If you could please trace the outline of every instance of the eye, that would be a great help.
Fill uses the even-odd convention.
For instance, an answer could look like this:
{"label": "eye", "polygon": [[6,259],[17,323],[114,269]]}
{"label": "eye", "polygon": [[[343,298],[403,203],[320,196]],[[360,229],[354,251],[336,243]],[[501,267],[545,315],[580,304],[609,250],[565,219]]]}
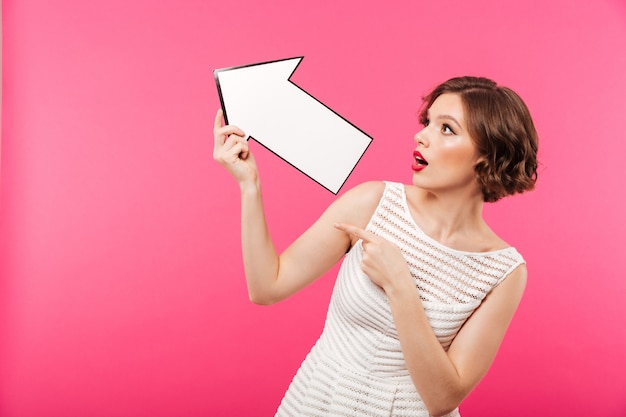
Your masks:
{"label": "eye", "polygon": [[427,118],[422,118],[420,121],[420,123],[424,126],[428,126],[430,124],[430,120]]}
{"label": "eye", "polygon": [[448,124],[443,124],[442,127],[442,133],[448,135],[454,135],[455,133],[452,129]]}

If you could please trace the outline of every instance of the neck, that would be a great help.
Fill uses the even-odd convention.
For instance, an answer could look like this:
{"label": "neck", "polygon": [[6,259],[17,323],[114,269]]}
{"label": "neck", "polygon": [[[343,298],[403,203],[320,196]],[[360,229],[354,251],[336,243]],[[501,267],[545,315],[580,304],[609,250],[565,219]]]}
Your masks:
{"label": "neck", "polygon": [[481,192],[468,195],[456,193],[444,194],[435,194],[426,190],[416,188],[414,209],[418,214],[421,222],[420,227],[432,237],[441,242],[453,242],[456,236],[475,233],[486,226],[482,216],[484,203]]}

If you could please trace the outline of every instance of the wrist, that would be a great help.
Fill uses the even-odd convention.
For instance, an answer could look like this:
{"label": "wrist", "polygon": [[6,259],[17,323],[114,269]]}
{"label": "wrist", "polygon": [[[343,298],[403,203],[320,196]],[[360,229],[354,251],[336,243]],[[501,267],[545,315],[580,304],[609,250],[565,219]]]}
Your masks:
{"label": "wrist", "polygon": [[410,274],[402,279],[393,280],[386,285],[383,289],[387,295],[390,300],[396,299],[401,300],[407,297],[413,297],[417,295],[417,290],[414,283],[412,276]]}
{"label": "wrist", "polygon": [[242,196],[247,195],[253,195],[260,194],[261,192],[261,185],[259,180],[257,179],[253,179],[255,180],[251,180],[243,181],[239,183],[240,189]]}

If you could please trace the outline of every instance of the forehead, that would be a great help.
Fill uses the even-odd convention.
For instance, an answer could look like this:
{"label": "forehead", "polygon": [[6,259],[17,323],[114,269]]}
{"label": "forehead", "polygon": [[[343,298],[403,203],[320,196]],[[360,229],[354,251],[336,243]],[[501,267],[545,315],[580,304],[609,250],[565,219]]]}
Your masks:
{"label": "forehead", "polygon": [[450,93],[445,93],[436,98],[428,110],[428,115],[432,118],[444,116],[448,116],[453,118],[462,124],[464,121],[464,107],[462,99],[458,94]]}

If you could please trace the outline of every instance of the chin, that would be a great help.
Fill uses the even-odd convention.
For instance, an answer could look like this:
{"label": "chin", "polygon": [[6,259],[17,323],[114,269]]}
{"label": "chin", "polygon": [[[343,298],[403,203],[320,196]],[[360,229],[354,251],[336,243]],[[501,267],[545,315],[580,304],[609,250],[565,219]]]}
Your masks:
{"label": "chin", "polygon": [[419,187],[421,182],[422,183],[423,183],[423,179],[421,177],[420,173],[414,171],[412,176],[411,183],[414,185]]}

